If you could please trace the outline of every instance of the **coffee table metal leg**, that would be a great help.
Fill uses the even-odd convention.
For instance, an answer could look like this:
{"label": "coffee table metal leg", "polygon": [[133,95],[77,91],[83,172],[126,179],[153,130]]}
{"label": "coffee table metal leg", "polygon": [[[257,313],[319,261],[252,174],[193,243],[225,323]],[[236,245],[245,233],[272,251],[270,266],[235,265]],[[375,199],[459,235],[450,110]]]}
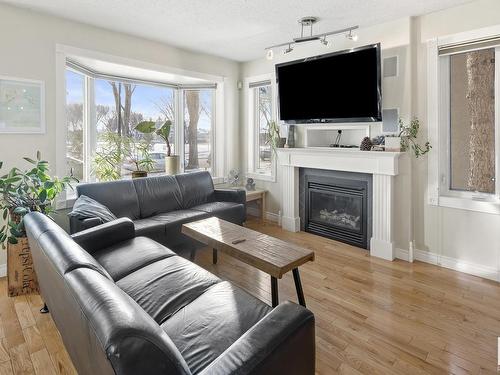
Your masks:
{"label": "coffee table metal leg", "polygon": [[276,278],[272,276],[271,277],[271,287],[272,303],[272,307],[276,307],[279,303],[278,290],[278,282]]}
{"label": "coffee table metal leg", "polygon": [[302,287],[298,268],[296,268],[292,270],[293,274],[293,275],[297,293],[298,300],[299,304],[305,307],[306,307],[306,305]]}
{"label": "coffee table metal leg", "polygon": [[213,264],[217,264],[218,258],[217,259],[218,254],[217,253],[217,249],[214,248],[213,251]]}

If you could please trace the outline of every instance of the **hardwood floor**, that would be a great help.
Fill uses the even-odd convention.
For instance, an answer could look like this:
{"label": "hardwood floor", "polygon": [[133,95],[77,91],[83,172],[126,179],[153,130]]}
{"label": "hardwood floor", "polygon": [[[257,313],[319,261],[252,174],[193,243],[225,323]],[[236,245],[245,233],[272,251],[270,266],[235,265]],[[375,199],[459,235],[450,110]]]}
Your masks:
{"label": "hardwood floor", "polygon": [[[316,260],[301,267],[300,271],[307,304],[316,315],[317,374],[443,374],[448,373],[497,374],[497,338],[500,334],[500,284],[476,277],[419,262],[411,264],[403,261],[388,262],[369,257],[367,251],[305,233],[292,233],[283,231],[274,224],[251,221],[249,227],[312,249],[316,252]],[[41,315],[38,311],[42,303],[39,296],[6,297],[6,279],[0,279],[0,374],[75,374],[74,369],[49,314]],[[198,252],[195,262],[224,278],[232,281],[270,304],[270,283],[269,276],[221,253],[217,265],[212,265],[212,251],[205,249]],[[279,284],[280,299],[296,301],[292,274],[287,274]]]}

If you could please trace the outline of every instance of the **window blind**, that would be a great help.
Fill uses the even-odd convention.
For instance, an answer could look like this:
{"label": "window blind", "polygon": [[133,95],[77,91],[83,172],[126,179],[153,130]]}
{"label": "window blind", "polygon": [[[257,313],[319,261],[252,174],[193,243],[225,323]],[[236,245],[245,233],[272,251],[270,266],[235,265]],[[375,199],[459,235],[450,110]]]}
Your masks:
{"label": "window blind", "polygon": [[492,48],[500,46],[500,35],[496,35],[498,36],[493,36],[474,40],[456,43],[440,46],[438,48],[438,53],[440,56],[447,55],[462,53],[481,49]]}
{"label": "window blind", "polygon": [[266,80],[262,81],[254,82],[249,83],[249,88],[255,88],[265,86],[271,85],[271,80]]}
{"label": "window blind", "polygon": [[164,82],[160,82],[148,80],[124,77],[122,76],[103,73],[98,72],[74,61],[70,59],[66,59],[66,66],[82,74],[89,76],[93,78],[115,81],[123,83],[138,84],[142,84],[154,86],[159,86],[172,88],[177,89],[189,89],[193,90],[200,89],[217,89],[217,83],[197,84],[179,84]]}

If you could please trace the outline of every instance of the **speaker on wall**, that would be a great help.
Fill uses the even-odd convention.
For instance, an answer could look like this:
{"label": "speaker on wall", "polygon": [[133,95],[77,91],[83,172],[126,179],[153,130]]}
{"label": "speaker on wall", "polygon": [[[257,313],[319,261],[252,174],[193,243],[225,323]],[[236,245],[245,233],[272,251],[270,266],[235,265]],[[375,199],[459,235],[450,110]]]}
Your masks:
{"label": "speaker on wall", "polygon": [[398,74],[398,59],[397,55],[392,57],[388,57],[383,59],[383,76],[384,78],[389,77],[396,77]]}
{"label": "speaker on wall", "polygon": [[397,133],[399,130],[399,109],[397,108],[393,108],[391,109],[383,109],[382,112],[382,127],[383,133]]}

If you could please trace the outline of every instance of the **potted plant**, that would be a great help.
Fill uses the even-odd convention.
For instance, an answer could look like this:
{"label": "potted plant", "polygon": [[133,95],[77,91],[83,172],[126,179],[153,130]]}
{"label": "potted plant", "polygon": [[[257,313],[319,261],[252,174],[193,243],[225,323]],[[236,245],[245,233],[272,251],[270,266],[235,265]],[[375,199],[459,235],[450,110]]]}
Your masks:
{"label": "potted plant", "polygon": [[169,140],[172,124],[171,120],[166,120],[158,129],[155,121],[144,121],[138,124],[135,128],[138,131],[145,134],[149,134],[154,133],[161,137],[165,141],[167,150],[166,149],[165,162],[165,170],[166,174],[171,175],[177,174],[179,171],[179,157],[176,155],[172,155],[171,145]]}
{"label": "potted plant", "polygon": [[126,137],[124,140],[124,151],[125,159],[129,161],[135,168],[132,172],[132,178],[136,178],[147,177],[149,171],[153,169],[154,165],[154,161],[151,159],[149,151],[150,146],[148,142],[142,140],[138,141],[131,137]]}
{"label": "potted plant", "polygon": [[425,154],[429,152],[432,147],[428,141],[425,142],[423,146],[418,143],[417,138],[419,130],[420,124],[418,118],[414,117],[409,124],[405,124],[403,120],[399,117],[399,122],[400,130],[399,134],[400,140],[401,151],[404,152],[411,148],[416,158]]}
{"label": "potted plant", "polygon": [[266,143],[270,145],[270,146],[275,153],[278,148],[282,148],[284,147],[286,142],[286,138],[282,137],[281,138],[279,125],[274,121],[270,121],[269,123],[268,121],[268,127],[266,137]]}
{"label": "potted plant", "polygon": [[[40,212],[50,217],[54,211],[54,203],[58,195],[69,187],[72,187],[72,182],[79,182],[74,177],[70,176],[60,179],[49,175],[49,163],[41,159],[40,151],[36,153],[36,160],[27,157],[23,159],[31,164],[31,168],[24,171],[18,168],[13,168],[6,174],[0,177],[0,211],[4,222],[0,227],[0,243],[3,248],[7,247],[8,269],[8,287],[10,296],[28,293],[38,289],[36,278],[33,268],[31,257],[24,227],[24,217],[27,213],[35,211]],[[4,163],[0,162],[0,170]]]}

